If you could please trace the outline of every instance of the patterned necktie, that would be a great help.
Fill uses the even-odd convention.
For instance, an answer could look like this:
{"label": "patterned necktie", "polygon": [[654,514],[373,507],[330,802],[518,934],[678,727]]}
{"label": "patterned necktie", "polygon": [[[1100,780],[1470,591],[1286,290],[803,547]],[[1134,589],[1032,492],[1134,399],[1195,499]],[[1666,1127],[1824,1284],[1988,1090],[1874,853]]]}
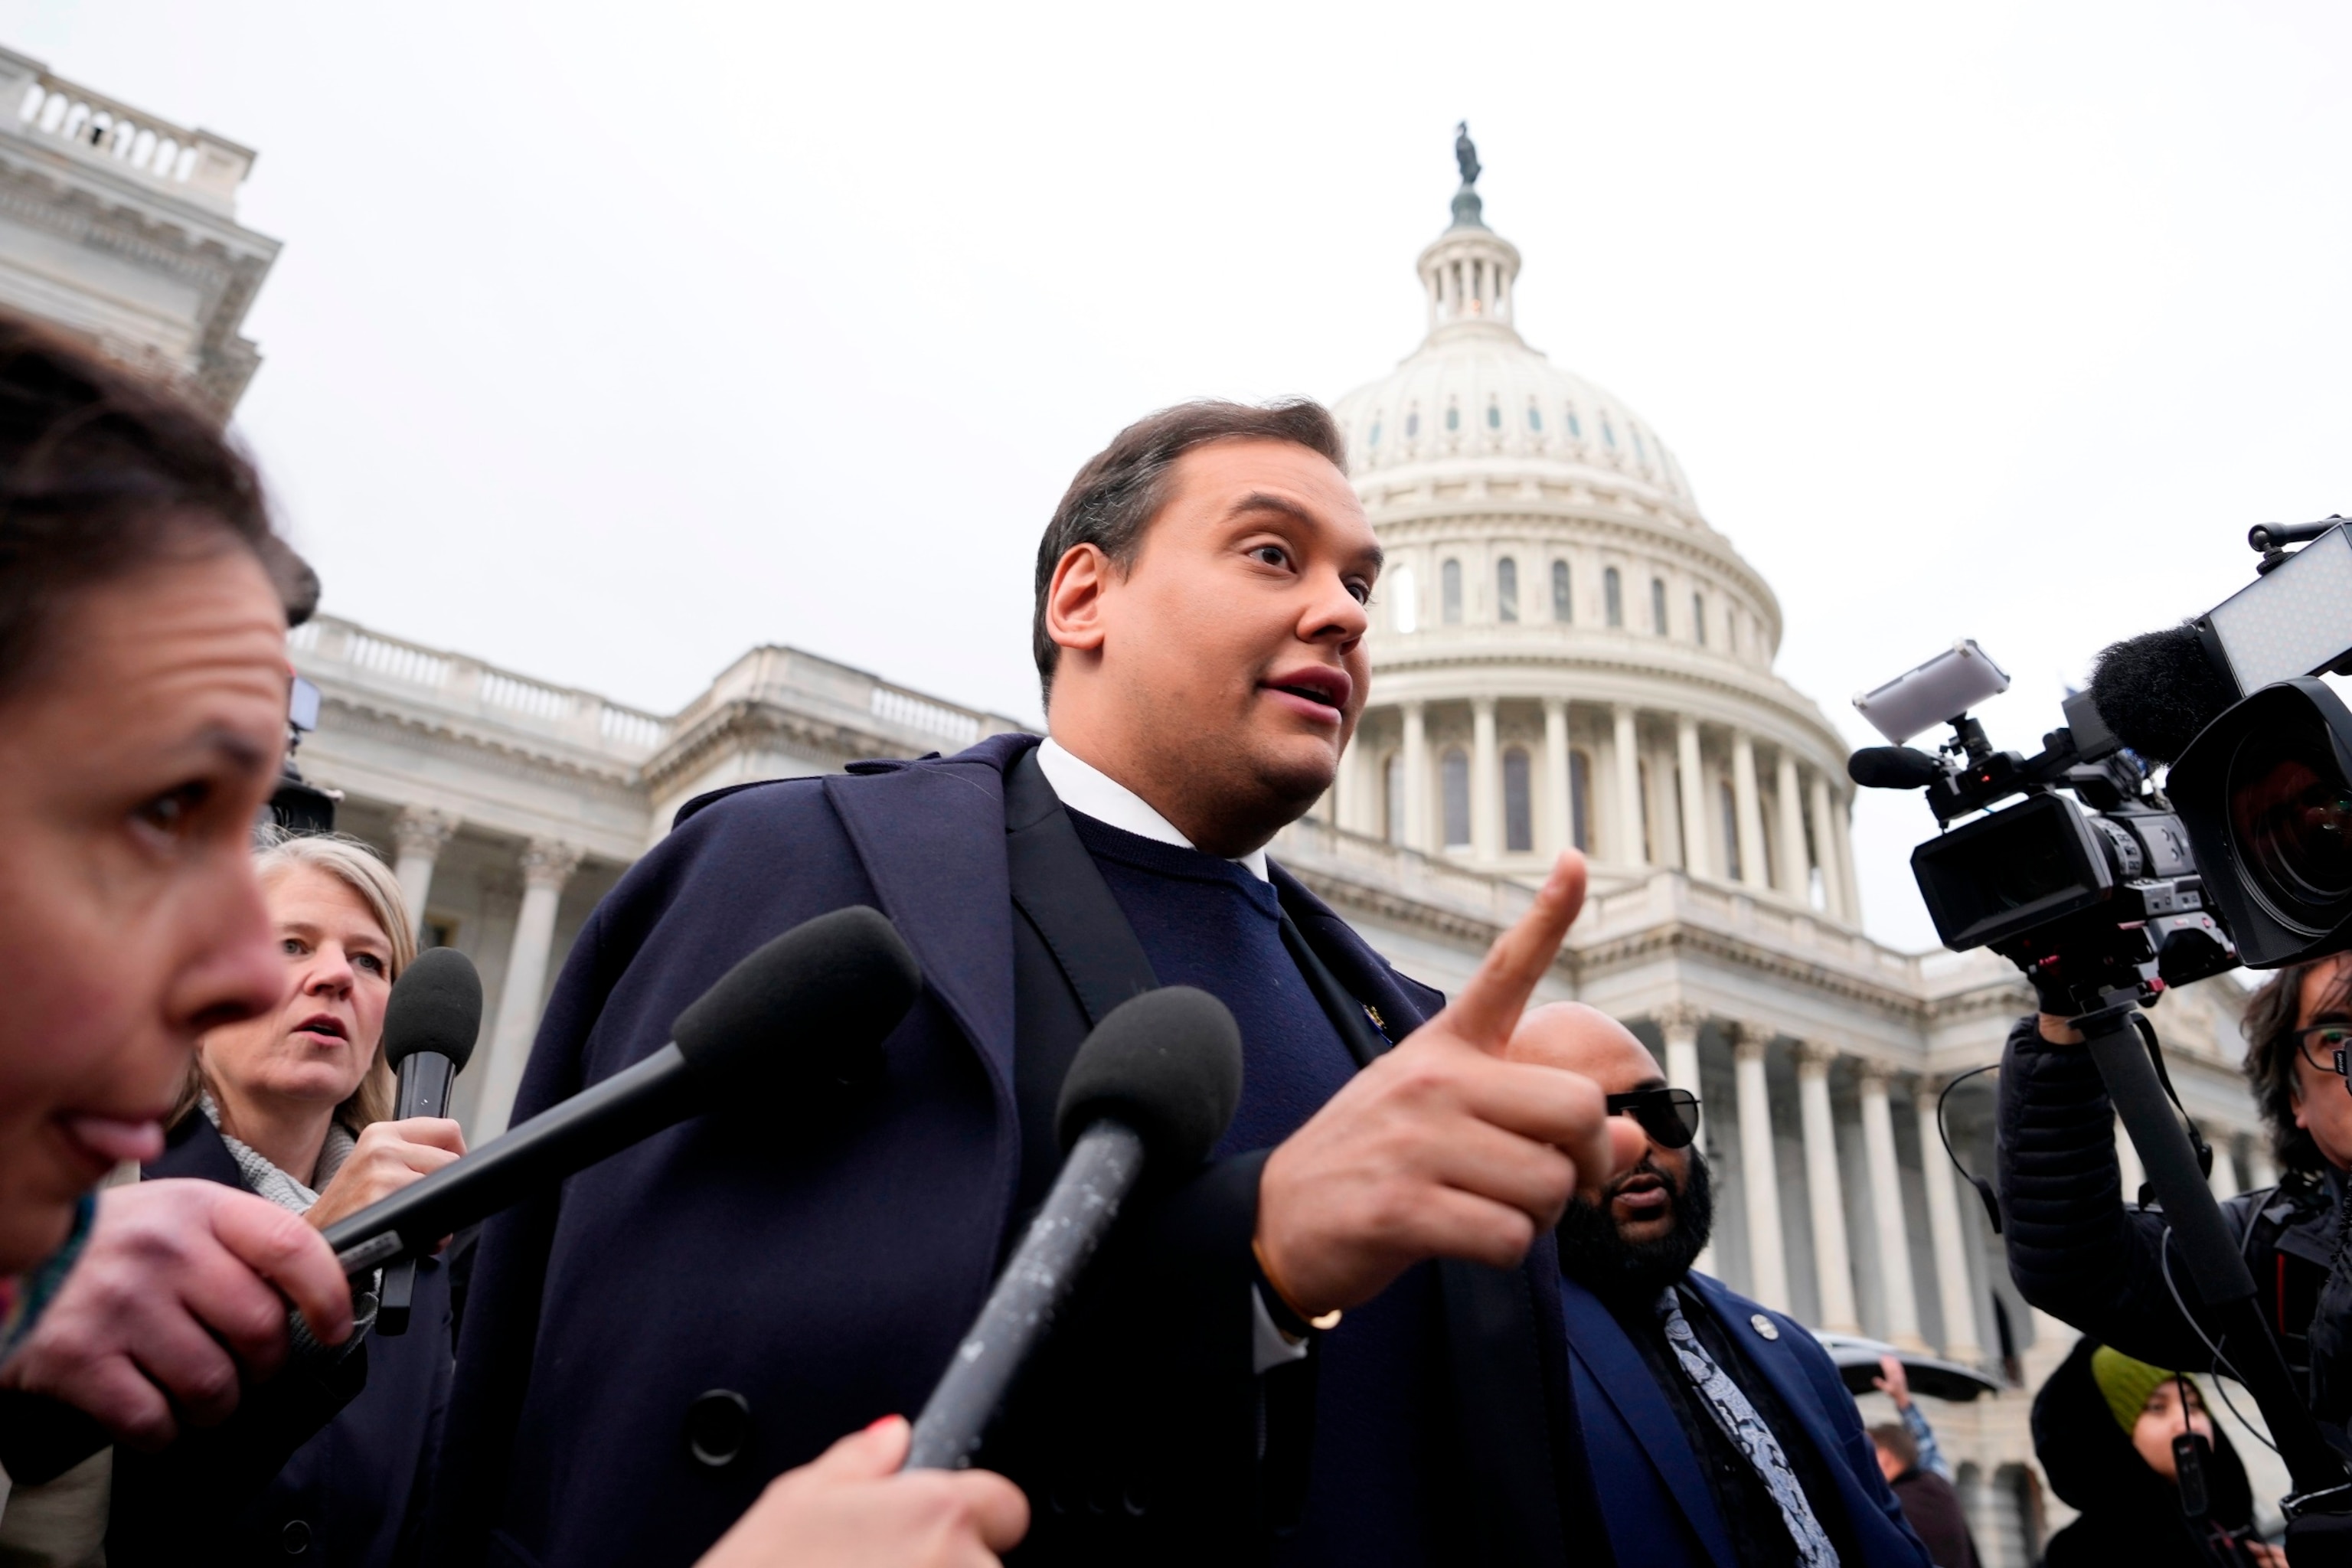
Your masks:
{"label": "patterned necktie", "polygon": [[1656,1306],[1669,1343],[1679,1364],[1721,1430],[1745,1456],[1779,1508],[1801,1561],[1810,1568],[1837,1568],[1839,1556],[1818,1520],[1778,1439],[1738,1386],[1731,1380],[1697,1339],[1684,1316],[1675,1292],[1671,1287],[1663,1293]]}

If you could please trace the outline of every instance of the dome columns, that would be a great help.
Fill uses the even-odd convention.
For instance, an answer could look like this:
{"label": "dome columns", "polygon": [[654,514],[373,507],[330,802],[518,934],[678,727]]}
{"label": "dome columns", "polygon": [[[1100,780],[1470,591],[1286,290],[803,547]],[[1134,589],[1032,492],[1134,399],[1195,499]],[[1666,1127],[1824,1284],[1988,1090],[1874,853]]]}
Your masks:
{"label": "dome columns", "polygon": [[1781,902],[1851,925],[1856,907],[1843,826],[1847,795],[1824,759],[1772,734],[1638,699],[1597,702],[1546,693],[1489,695],[1475,682],[1459,695],[1438,692],[1369,708],[1343,764],[1330,810],[1339,827],[1485,868],[1535,875],[1563,847],[1580,847],[1605,873],[1667,868]]}

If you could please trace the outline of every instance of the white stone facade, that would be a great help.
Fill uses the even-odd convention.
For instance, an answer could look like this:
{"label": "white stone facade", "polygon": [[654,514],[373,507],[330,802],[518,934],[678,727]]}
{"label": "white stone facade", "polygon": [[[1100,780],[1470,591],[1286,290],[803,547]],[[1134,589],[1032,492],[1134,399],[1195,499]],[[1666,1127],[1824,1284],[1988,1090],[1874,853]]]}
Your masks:
{"label": "white stone facade", "polygon": [[224,416],[234,407],[260,362],[256,346],[240,335],[244,317],[276,257],[279,243],[244,227],[236,219],[236,198],[256,153],[210,132],[183,128],[55,76],[39,62],[0,48],[0,306],[58,324],[118,358],[179,382]]}
{"label": "white stone facade", "polygon": [[[1391,560],[1374,616],[1372,700],[1331,797],[1270,849],[1408,973],[1457,990],[1560,845],[1580,844],[1594,861],[1594,895],[1542,989],[1624,1018],[1706,1106],[1702,1143],[1717,1175],[1717,1229],[1707,1268],[1796,1317],[1978,1363],[2021,1391],[1929,1412],[1960,1476],[1988,1568],[2021,1568],[2065,1512],[2040,1489],[2025,1421],[2031,1394],[2072,1338],[2015,1296],[1982,1205],[1942,1156],[1935,1113],[1940,1087],[1991,1062],[2031,994],[2009,966],[1985,956],[1892,952],[1859,929],[1841,737],[1773,668],[1781,614],[1769,586],[1708,526],[1668,447],[1630,408],[1528,347],[1511,323],[1520,257],[1478,220],[1475,198],[1419,260],[1430,306],[1426,340],[1395,372],[1339,401],[1355,482]],[[327,616],[295,634],[293,661],[324,693],[322,724],[299,758],[313,782],[341,793],[341,824],[392,859],[431,941],[467,952],[484,974],[488,1022],[456,1107],[478,1141],[502,1127],[547,991],[587,912],[692,795],[735,782],[836,771],[856,758],[950,752],[1015,725],[787,647],[753,648],[675,715],[648,713]],[[226,407],[257,362],[236,328],[277,247],[235,225],[234,191],[252,154],[205,133],[168,127],[0,51],[0,299],[192,379]],[[2237,990],[2226,980],[2172,994],[2158,1016],[2179,1091],[2218,1150],[2216,1188],[2267,1181],[2269,1163],[2237,1063]],[[1990,1075],[1950,1096],[1951,1142],[1973,1173],[1992,1170]],[[2239,1440],[2263,1497],[2284,1489],[2251,1439]]]}

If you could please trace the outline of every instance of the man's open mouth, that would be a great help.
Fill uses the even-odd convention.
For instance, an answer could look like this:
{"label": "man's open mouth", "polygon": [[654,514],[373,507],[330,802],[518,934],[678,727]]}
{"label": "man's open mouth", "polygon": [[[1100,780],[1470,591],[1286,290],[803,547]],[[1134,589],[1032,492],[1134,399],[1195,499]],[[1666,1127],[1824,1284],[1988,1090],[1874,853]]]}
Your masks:
{"label": "man's open mouth", "polygon": [[1343,710],[1352,692],[1352,679],[1343,670],[1327,667],[1282,673],[1261,683],[1267,689],[1283,692],[1336,711]]}

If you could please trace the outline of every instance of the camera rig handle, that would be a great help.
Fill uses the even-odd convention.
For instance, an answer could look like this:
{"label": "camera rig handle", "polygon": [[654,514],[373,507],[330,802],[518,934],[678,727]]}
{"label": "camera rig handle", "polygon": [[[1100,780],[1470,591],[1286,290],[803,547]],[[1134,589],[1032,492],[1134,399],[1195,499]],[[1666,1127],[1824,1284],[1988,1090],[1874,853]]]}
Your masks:
{"label": "camera rig handle", "polygon": [[2124,1001],[2072,1020],[2081,1033],[2179,1247],[2197,1294],[2215,1316],[2231,1365],[2260,1407],[2296,1490],[2283,1505],[2291,1520],[2306,1511],[2335,1513],[2352,1511],[2352,1468],[2325,1436],[2305,1401],[2260,1310],[2255,1283],[2229,1232],[2183,1131],[2162,1090],[2154,1063],[2134,1023],[2135,1005]]}

